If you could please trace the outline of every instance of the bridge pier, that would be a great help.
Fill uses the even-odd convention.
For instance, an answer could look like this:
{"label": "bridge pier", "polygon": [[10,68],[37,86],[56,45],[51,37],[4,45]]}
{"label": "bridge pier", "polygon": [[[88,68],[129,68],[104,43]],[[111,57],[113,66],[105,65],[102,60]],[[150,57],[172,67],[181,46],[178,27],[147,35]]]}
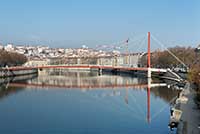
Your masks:
{"label": "bridge pier", "polygon": [[98,74],[101,75],[102,75],[102,68],[99,68],[98,70]]}
{"label": "bridge pier", "polygon": [[152,68],[148,67],[147,76],[149,78],[151,78],[151,69]]}

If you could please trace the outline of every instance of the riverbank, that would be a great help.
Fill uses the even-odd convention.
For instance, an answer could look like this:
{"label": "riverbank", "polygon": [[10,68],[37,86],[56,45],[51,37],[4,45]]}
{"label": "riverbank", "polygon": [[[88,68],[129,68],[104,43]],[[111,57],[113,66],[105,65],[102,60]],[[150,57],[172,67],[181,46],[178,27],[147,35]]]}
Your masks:
{"label": "riverbank", "polygon": [[22,69],[16,69],[4,68],[0,68],[0,78],[12,77],[26,75],[34,74],[38,74],[38,69],[31,68],[29,69],[30,68]]}
{"label": "riverbank", "polygon": [[182,94],[188,98],[188,100],[186,104],[182,103],[180,103],[180,110],[182,111],[182,115],[178,126],[177,133],[180,134],[200,134],[200,108],[199,110],[195,102],[196,91],[193,89],[189,83],[187,83],[186,87],[183,91]]}

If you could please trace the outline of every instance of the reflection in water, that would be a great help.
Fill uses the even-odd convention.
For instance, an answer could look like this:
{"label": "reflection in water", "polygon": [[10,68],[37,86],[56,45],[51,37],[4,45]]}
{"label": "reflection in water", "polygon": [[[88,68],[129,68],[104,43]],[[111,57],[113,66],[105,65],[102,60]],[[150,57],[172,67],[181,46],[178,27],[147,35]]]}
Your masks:
{"label": "reflection in water", "polygon": [[32,75],[28,75],[22,76],[14,77],[0,78],[0,99],[7,96],[11,94],[14,94],[24,89],[24,88],[17,87],[13,87],[9,85],[10,83],[15,82],[26,82],[26,81],[37,77],[37,74],[30,74]]}
{"label": "reflection in water", "polygon": [[[139,89],[146,90],[148,86],[148,80],[141,77],[131,77],[128,75],[112,75],[104,74],[99,76],[98,72],[83,71],[71,70],[55,70],[49,69],[51,70],[43,70],[43,71],[39,76],[34,79],[29,79],[25,81],[18,82],[14,82],[10,83],[10,86],[17,86],[49,88],[56,87],[67,88],[72,89],[70,88],[86,89],[84,90],[90,89],[105,88],[122,88],[122,87],[126,89],[126,96],[128,96],[128,90],[132,89],[136,90]],[[151,92],[157,97],[163,98],[166,102],[169,102],[180,92],[167,87],[167,84],[162,81],[160,81],[156,80],[151,80]],[[160,83],[158,84],[154,84],[154,82],[155,81],[155,83]],[[128,103],[128,100],[125,101]]]}
{"label": "reflection in water", "polygon": [[[147,133],[153,132],[159,133],[168,132],[167,127],[169,116],[169,104],[178,93],[179,92],[165,86],[168,84],[161,82],[159,84],[154,79],[149,86],[149,91],[148,88],[148,82],[145,78],[133,77],[122,75],[106,75],[108,74],[99,75],[98,72],[65,70],[43,70],[38,77],[24,81],[13,81],[7,85],[8,89],[2,86],[0,92],[0,96],[6,96],[10,93],[18,91],[25,91],[17,98],[16,96],[16,102],[23,98],[27,103],[31,104],[31,109],[28,104],[22,103],[18,103],[21,111],[25,107],[27,113],[31,112],[33,117],[37,117],[39,118],[26,117],[32,119],[23,121],[21,124],[30,127],[30,125],[33,132],[39,133],[33,130],[40,130],[47,129],[46,133],[58,130],[69,130],[65,133],[99,133],[111,132],[113,133],[117,132],[128,133],[140,133],[138,132]],[[55,90],[38,90],[34,92],[36,90],[21,90],[29,88],[34,89],[57,89]],[[42,118],[45,116],[44,120],[40,120],[40,125],[33,123],[37,119]],[[150,122],[151,121],[150,128],[143,123]],[[20,113],[16,113],[15,119],[18,119]],[[8,126],[0,126],[0,130],[7,127]],[[0,110],[2,110],[2,103],[0,100]],[[53,122],[56,122],[56,129]],[[48,114],[46,116],[46,110],[48,110]],[[163,111],[165,110],[163,114],[159,116]],[[122,127],[115,127],[119,125]],[[68,90],[62,90],[64,89],[70,89]],[[56,117],[54,117],[56,113]]]}
{"label": "reflection in water", "polygon": [[[147,87],[147,80],[145,79],[134,77],[127,76],[111,75],[103,75],[99,76],[98,73],[99,72],[92,72],[88,71],[84,72],[80,71],[74,71],[73,73],[73,70],[67,71],[69,70],[60,70],[62,71],[54,70],[45,70],[41,73],[40,73],[39,77],[36,79],[29,80],[27,83],[23,83],[26,85],[27,84],[29,86],[39,86],[49,88],[47,87],[52,87],[71,88],[111,88],[128,87],[130,88],[135,87],[142,88]],[[17,87],[17,83],[12,83],[12,85],[16,84]]]}
{"label": "reflection in water", "polygon": [[2,84],[0,87],[0,99],[1,99],[11,94],[14,94],[18,92],[19,91],[23,90],[24,89],[17,87],[19,88],[15,87],[7,87],[7,85],[6,84]]}

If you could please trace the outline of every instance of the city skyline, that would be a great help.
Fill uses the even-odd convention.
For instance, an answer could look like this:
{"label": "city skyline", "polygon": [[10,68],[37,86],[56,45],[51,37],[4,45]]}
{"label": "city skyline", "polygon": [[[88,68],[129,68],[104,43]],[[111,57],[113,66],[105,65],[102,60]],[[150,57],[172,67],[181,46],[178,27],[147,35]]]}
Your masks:
{"label": "city skyline", "polygon": [[152,1],[142,0],[143,1],[135,0],[128,0],[124,1],[120,0],[112,0],[108,1],[104,0],[99,1],[85,0],[87,1],[73,0],[63,1],[65,0],[54,1],[38,0],[30,1],[22,0],[18,1],[10,0],[9,1],[1,0],[0,10],[1,12],[0,19],[1,17],[0,28],[0,43],[4,44],[9,43],[13,43],[19,45],[29,44],[34,45],[43,44],[52,47],[63,47],[67,48],[80,47],[86,45],[93,48],[97,45],[108,44],[124,40],[128,38],[133,38],[136,36],[147,33],[149,31],[152,33],[162,41],[169,47],[177,45],[196,47],[200,42],[199,38],[200,32],[200,28],[198,25],[200,22],[199,8],[200,2],[196,0],[190,1],[184,0],[180,1],[168,0],[162,1],[156,0]]}

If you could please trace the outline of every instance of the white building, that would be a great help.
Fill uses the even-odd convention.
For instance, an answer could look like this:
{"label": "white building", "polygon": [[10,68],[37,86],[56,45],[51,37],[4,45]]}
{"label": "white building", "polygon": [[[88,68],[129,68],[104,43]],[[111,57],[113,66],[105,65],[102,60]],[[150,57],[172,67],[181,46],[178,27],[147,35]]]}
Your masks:
{"label": "white building", "polygon": [[14,51],[14,48],[12,44],[8,44],[3,48],[7,51]]}
{"label": "white building", "polygon": [[199,51],[200,49],[200,43],[197,48]]}
{"label": "white building", "polygon": [[45,59],[41,60],[43,59],[38,59],[36,60],[30,60],[25,63],[24,66],[44,66],[48,65],[49,61],[50,60]]}

